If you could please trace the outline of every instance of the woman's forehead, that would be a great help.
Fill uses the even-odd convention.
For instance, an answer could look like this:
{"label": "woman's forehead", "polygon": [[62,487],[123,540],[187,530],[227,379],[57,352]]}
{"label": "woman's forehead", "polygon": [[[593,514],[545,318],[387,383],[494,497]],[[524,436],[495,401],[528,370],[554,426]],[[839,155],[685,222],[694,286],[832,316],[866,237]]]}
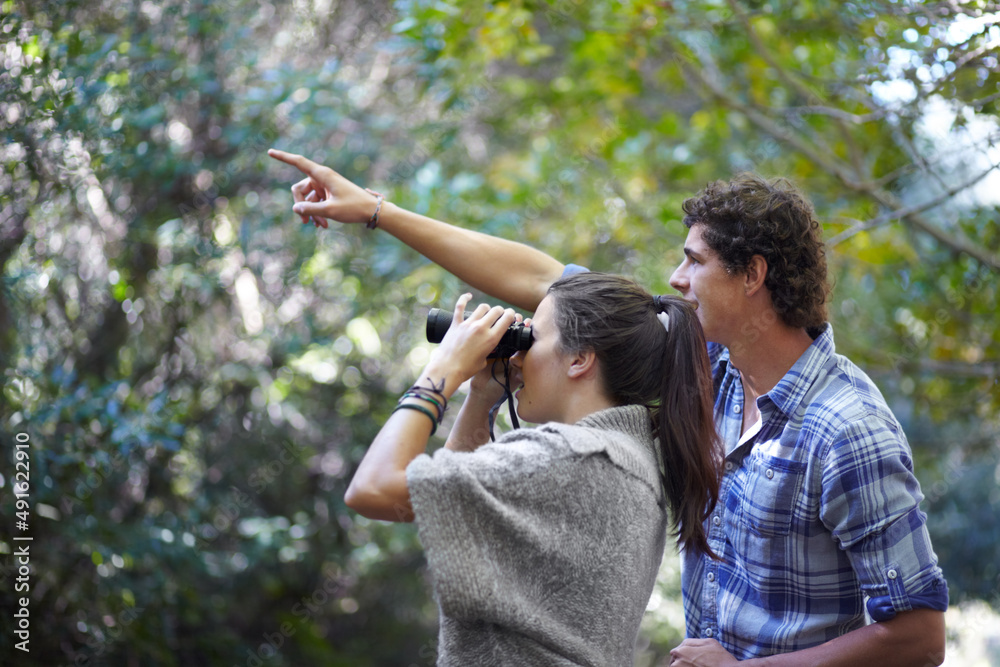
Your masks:
{"label": "woman's forehead", "polygon": [[548,294],[541,301],[532,316],[532,324],[541,321],[546,324],[553,320],[554,300],[552,295]]}

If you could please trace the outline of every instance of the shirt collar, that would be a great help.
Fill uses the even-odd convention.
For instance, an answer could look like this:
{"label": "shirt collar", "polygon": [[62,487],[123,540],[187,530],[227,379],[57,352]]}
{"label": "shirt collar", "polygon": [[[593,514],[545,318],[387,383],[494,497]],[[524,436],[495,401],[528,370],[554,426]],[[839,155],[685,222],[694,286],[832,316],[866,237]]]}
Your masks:
{"label": "shirt collar", "polygon": [[[819,334],[814,338],[812,343],[800,357],[792,367],[772,389],[761,397],[769,400],[787,416],[791,416],[801,403],[807,393],[835,353],[835,348],[832,327],[829,323],[824,323],[819,329]],[[718,369],[731,374],[739,371],[730,365],[730,354],[728,348],[722,348],[718,358]]]}
{"label": "shirt collar", "polygon": [[790,417],[797,409],[835,353],[832,325],[825,323],[820,333],[793,366],[767,395],[777,408]]}

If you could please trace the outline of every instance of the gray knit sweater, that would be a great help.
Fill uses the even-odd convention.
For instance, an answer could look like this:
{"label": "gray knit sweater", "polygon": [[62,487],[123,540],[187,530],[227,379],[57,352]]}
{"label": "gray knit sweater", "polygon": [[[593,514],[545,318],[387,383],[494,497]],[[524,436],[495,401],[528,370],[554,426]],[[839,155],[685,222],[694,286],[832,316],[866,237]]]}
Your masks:
{"label": "gray knit sweater", "polygon": [[640,406],[629,406],[599,411],[573,425],[555,424],[515,431],[469,454],[443,450],[416,458],[407,468],[407,478],[420,538],[425,549],[440,610],[438,665],[469,667],[486,665],[631,667],[638,630],[663,555],[667,518],[648,412]]}

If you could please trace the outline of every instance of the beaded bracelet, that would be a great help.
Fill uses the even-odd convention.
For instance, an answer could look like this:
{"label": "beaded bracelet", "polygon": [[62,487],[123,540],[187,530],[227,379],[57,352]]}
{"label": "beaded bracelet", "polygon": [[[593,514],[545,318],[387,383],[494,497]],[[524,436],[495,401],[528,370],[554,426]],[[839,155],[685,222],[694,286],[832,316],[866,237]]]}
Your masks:
{"label": "beaded bracelet", "polygon": [[366,191],[376,197],[376,207],[374,212],[366,225],[367,229],[376,229],[378,222],[378,218],[382,204],[385,198],[382,194],[368,188],[365,188]]}
{"label": "beaded bracelet", "polygon": [[399,403],[393,411],[394,413],[402,409],[408,409],[417,411],[424,414],[431,419],[432,425],[432,429],[430,435],[433,436],[437,429],[439,423],[433,414],[429,409],[419,405],[408,403]]}

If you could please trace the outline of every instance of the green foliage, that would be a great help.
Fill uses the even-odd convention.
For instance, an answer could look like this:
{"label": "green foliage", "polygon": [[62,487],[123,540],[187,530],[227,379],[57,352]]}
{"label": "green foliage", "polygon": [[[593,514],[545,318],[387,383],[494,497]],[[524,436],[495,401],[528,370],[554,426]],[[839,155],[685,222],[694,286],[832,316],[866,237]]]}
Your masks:
{"label": "green foliage", "polygon": [[[998,599],[993,559],[1000,400],[1000,335],[997,279],[1000,231],[996,214],[998,67],[986,2],[951,6],[904,2],[504,2],[285,2],[4,2],[0,11],[2,178],[0,192],[0,361],[4,442],[26,432],[32,445],[32,651],[39,664],[237,664],[432,665],[436,619],[415,529],[367,522],[344,509],[343,490],[364,450],[426,352],[419,326],[426,307],[449,303],[463,286],[385,235],[353,229],[301,227],[290,213],[292,173],[263,155],[271,145],[306,154],[422,213],[541,247],[562,260],[633,275],[664,293],[684,236],[679,205],[707,182],[746,168],[790,177],[811,194],[826,230],[836,287],[832,311],[839,349],[874,375],[910,434],[938,550],[956,598]],[[658,664],[680,636],[676,572],[667,566],[643,632],[642,664]],[[4,464],[0,577],[10,584],[11,467]],[[15,601],[4,594],[0,614],[9,619]],[[17,657],[5,632],[0,652]]]}

